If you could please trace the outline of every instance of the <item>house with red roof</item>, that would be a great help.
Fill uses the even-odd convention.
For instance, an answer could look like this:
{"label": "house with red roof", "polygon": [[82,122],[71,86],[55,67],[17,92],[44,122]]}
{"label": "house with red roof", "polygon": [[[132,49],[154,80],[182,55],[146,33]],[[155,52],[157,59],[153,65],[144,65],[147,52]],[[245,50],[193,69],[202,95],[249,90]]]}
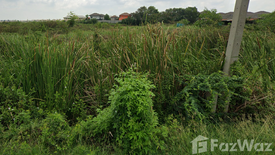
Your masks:
{"label": "house with red roof", "polygon": [[125,12],[125,13],[120,14],[119,16],[119,20],[127,19],[130,15],[130,14]]}

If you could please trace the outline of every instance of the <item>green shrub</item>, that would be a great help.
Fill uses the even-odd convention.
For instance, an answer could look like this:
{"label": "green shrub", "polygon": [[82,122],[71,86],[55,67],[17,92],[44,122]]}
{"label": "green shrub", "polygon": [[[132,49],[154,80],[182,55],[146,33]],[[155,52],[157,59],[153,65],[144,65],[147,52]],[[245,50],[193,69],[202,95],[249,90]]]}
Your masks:
{"label": "green shrub", "polygon": [[36,107],[34,101],[32,101],[31,96],[32,93],[28,94],[25,93],[22,89],[23,88],[17,88],[14,86],[9,87],[11,86],[4,87],[0,82],[0,121],[2,125],[6,128],[9,126],[7,125],[14,123],[15,119],[16,116],[20,113],[25,110],[31,110],[34,114],[36,110]]}
{"label": "green shrub", "polygon": [[51,28],[56,28],[58,26],[59,22],[57,21],[47,21],[43,22],[43,23],[42,27],[45,23],[46,27]]}
{"label": "green shrub", "polygon": [[93,135],[96,136],[102,135],[102,133],[109,134],[114,137],[120,147],[122,147],[127,153],[132,154],[146,154],[154,152],[160,145],[158,138],[155,134],[161,132],[161,130],[157,129],[158,119],[156,114],[153,109],[153,103],[152,98],[154,95],[150,90],[156,87],[146,78],[147,74],[142,75],[133,71],[131,68],[129,71],[121,73],[119,77],[114,79],[119,83],[114,85],[114,89],[111,90],[109,98],[110,102],[110,107],[107,108],[100,112],[98,116],[91,121],[94,122]]}
{"label": "green shrub", "polygon": [[102,28],[110,28],[110,24],[108,23],[102,23]]}
{"label": "green shrub", "polygon": [[51,113],[53,114],[49,114],[42,122],[42,126],[41,128],[42,132],[41,139],[46,148],[47,147],[48,147],[52,149],[64,150],[68,149],[69,145],[70,129],[70,128],[64,117],[61,114],[57,113]]}
{"label": "green shrub", "polygon": [[[224,76],[222,72],[217,72],[209,75],[205,75],[199,74],[194,76],[192,75],[186,75],[179,78],[180,83],[185,86],[182,91],[176,94],[173,101],[172,101],[175,111],[178,111],[178,114],[183,114],[187,118],[198,118],[198,120],[202,120],[208,117],[211,112],[212,107],[215,102],[215,98],[218,94],[219,97],[217,101],[219,113],[224,111],[224,107],[226,103],[234,104],[234,102],[230,102],[234,98],[249,99],[239,94],[244,94],[243,90],[244,84],[243,78],[235,76],[230,77],[228,76]],[[234,101],[237,102],[239,101]]]}
{"label": "green shrub", "polygon": [[31,155],[38,154],[42,155],[46,154],[50,154],[50,152],[42,147],[41,145],[34,145],[30,144],[26,141],[22,142],[16,141],[9,141],[4,144],[0,145],[0,154],[7,155],[7,154],[12,155],[23,155],[21,154],[27,155]]}
{"label": "green shrub", "polygon": [[28,111],[23,111],[17,115],[14,116],[13,122],[11,122],[8,126],[8,130],[4,131],[3,134],[1,134],[0,138],[6,141],[22,141],[20,142],[27,141],[35,141],[41,135],[40,124],[39,120],[37,119],[31,118],[31,112],[27,110]]}
{"label": "green shrub", "polygon": [[156,87],[147,80],[146,75],[142,75],[136,74],[131,68],[128,72],[122,73],[120,78],[115,78],[119,85],[115,85],[110,94],[109,98],[113,115],[113,126],[115,130],[116,139],[121,146],[127,150],[131,151],[138,152],[142,151],[144,153],[150,150],[152,146],[151,141],[154,135],[155,128],[158,124],[158,122],[156,114],[152,108],[153,104],[152,97],[155,95],[149,90]]}
{"label": "green shrub", "polygon": [[90,20],[91,25],[92,24],[95,24],[99,21],[97,19],[93,18],[91,19]]}
{"label": "green shrub", "polygon": [[186,19],[183,19],[181,20],[176,23],[185,24],[183,25],[187,25],[191,22],[190,21]]}

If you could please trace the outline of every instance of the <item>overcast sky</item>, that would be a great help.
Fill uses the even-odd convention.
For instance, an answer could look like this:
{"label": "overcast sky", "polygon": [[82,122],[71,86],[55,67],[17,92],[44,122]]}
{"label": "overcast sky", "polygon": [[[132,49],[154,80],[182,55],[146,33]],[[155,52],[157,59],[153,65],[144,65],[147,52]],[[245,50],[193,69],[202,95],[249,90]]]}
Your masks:
{"label": "overcast sky", "polygon": [[[88,14],[97,13],[113,15],[118,15],[124,12],[132,13],[136,11],[139,7],[144,6],[148,7],[150,6],[154,6],[160,11],[165,11],[165,9],[176,8],[197,7],[199,11],[203,11],[204,8],[213,9],[217,9],[218,12],[229,12],[234,10],[235,0],[0,0],[0,20],[16,20],[49,19],[62,19],[71,11],[78,15],[84,15]],[[273,12],[275,9],[275,0],[250,0],[249,11],[254,12],[260,11],[264,11]]]}

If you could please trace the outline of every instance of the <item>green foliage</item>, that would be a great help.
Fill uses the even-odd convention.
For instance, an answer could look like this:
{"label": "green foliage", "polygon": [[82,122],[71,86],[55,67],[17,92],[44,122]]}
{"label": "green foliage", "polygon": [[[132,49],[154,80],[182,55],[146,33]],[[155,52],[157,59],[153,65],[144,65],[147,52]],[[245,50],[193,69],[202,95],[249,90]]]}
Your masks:
{"label": "green foliage", "polygon": [[84,24],[94,24],[98,23],[98,20],[94,18],[90,19],[86,19],[84,22]]}
{"label": "green foliage", "polygon": [[171,22],[179,21],[184,18],[185,13],[185,9],[183,8],[169,8],[171,9],[166,9],[164,13],[164,16],[165,14],[166,18],[170,18]]}
{"label": "green foliage", "polygon": [[[188,125],[182,126],[180,122],[171,115],[167,119],[166,127],[166,132],[167,136],[164,140],[165,150],[163,151],[158,151],[154,154],[192,154],[192,145],[190,142],[199,135],[202,135],[210,139],[217,139],[221,142],[232,142],[236,143],[239,138],[242,142],[245,138],[249,142],[253,139],[258,142],[272,143],[274,139],[275,130],[274,117],[269,116],[261,118],[262,117],[256,116],[253,118],[248,115],[248,118],[241,117],[238,119],[230,119],[228,123],[226,120],[221,118],[218,122],[212,123],[204,123],[193,121],[189,121]],[[113,145],[107,145],[87,144],[83,141],[79,141],[72,146],[68,144],[68,149],[64,150],[50,149],[45,147],[39,140],[39,138],[34,138],[20,141],[16,140],[9,140],[5,141],[1,136],[0,141],[0,154],[12,154],[16,155],[27,154],[39,154],[43,155],[50,154],[61,154],[72,155],[76,154],[83,155],[92,155],[97,154],[101,155],[120,154],[127,154],[124,150]],[[251,151],[237,152],[245,155],[254,154],[259,154],[259,152],[252,149]],[[224,153],[217,148],[215,148],[215,151],[211,152],[212,155],[219,155]],[[270,149],[274,150],[274,146],[271,145]],[[91,138],[86,141],[91,141]]]}
{"label": "green foliage", "polygon": [[47,149],[43,149],[43,146],[39,145],[34,145],[30,144],[26,141],[22,142],[16,141],[9,141],[4,144],[0,145],[0,153],[3,154],[7,154],[20,155],[24,154],[26,155],[39,154],[43,155],[44,154],[49,154],[49,151]]}
{"label": "green foliage", "polygon": [[190,23],[189,20],[185,19],[183,19],[178,22],[178,23],[182,24],[187,25]]}
{"label": "green foliage", "polygon": [[69,140],[68,142],[70,135],[70,128],[64,117],[61,114],[57,113],[51,113],[53,114],[48,114],[48,116],[42,121],[41,130],[42,132],[41,139],[45,147],[49,147],[53,149],[62,150],[68,149],[69,145]]}
{"label": "green foliage", "polygon": [[197,22],[198,16],[199,18],[199,13],[196,7],[190,7],[186,8],[174,8],[166,9],[165,12],[161,12],[161,15],[159,17],[159,21],[166,23],[174,23],[179,21],[183,19],[187,19],[192,25],[196,20]]}
{"label": "green foliage", "polygon": [[184,14],[184,18],[188,20],[191,24],[195,23],[198,19],[200,14],[197,9],[196,7],[189,7],[185,9]]}
{"label": "green foliage", "polygon": [[[148,25],[145,27],[133,27],[118,29],[115,27],[108,29],[100,29],[91,32],[91,25],[78,25],[88,27],[88,31],[78,30],[64,35],[39,32],[35,33],[30,32],[28,35],[6,34],[1,34],[0,40],[1,52],[0,71],[6,85],[15,85],[17,88],[21,86],[24,91],[28,94],[33,90],[35,90],[33,97],[40,101],[34,106],[49,112],[56,111],[65,114],[68,119],[76,123],[77,119],[85,119],[86,114],[95,114],[95,110],[100,105],[106,108],[108,99],[106,95],[111,88],[114,82],[114,74],[127,69],[136,61],[139,71],[150,71],[150,79],[156,87],[153,91],[156,96],[153,98],[155,110],[159,115],[160,122],[162,122],[166,116],[174,112],[170,102],[178,92],[182,91],[184,86],[180,85],[175,79],[176,75],[196,75],[200,73],[204,75],[209,75],[222,69],[224,60],[229,30],[227,27],[217,28],[205,28],[201,29],[197,27],[187,26],[181,29],[174,29],[160,24]],[[257,97],[253,100],[258,102],[256,105],[252,104],[250,111],[258,110],[259,105],[266,105],[261,108],[270,107],[273,86],[272,82],[274,75],[274,65],[272,57],[274,51],[273,34],[252,33],[248,31],[244,36],[244,41],[242,46],[240,63],[237,68],[238,76],[245,76],[251,84],[250,88]],[[246,112],[245,100],[240,100],[236,106],[231,107],[232,111]],[[71,111],[77,95],[82,100],[75,110]],[[14,81],[9,79],[14,76]],[[104,26],[103,24],[93,26]],[[261,77],[259,81],[256,77]]]}
{"label": "green foliage", "polygon": [[99,21],[98,20],[94,18],[92,18],[91,20],[90,18],[90,23],[95,24]]}
{"label": "green foliage", "polygon": [[196,22],[195,23],[196,26],[204,27],[207,26],[219,26],[220,21],[221,23],[222,16],[218,14],[217,15],[217,10],[215,9],[210,10],[206,9],[200,14],[199,18],[201,19]]}
{"label": "green foliage", "polygon": [[11,33],[17,33],[26,35],[27,34],[30,32],[41,32],[54,31],[52,30],[58,31],[54,33],[67,33],[68,31],[68,24],[64,21],[41,21],[37,22],[35,21],[31,22],[31,21],[29,22],[16,22],[4,23],[0,23],[0,32]]}
{"label": "green foliage", "polygon": [[110,102],[110,106],[99,113],[97,117],[92,120],[96,125],[94,129],[94,134],[100,134],[109,132],[115,139],[118,143],[119,146],[125,149],[126,153],[135,154],[147,154],[156,151],[155,149],[158,147],[158,140],[155,134],[160,131],[156,129],[158,123],[158,119],[153,109],[153,102],[151,98],[155,95],[149,90],[155,88],[155,86],[151,84],[151,82],[147,80],[146,74],[144,75],[137,73],[130,69],[129,71],[121,73],[119,77],[114,79],[119,83],[114,85],[114,89],[111,90],[109,98]]}
{"label": "green foliage", "polygon": [[[76,120],[78,117],[85,118],[86,109],[87,104],[82,104],[84,102],[76,97],[83,92],[76,90],[77,87],[72,85],[79,85],[83,82],[84,78],[81,78],[81,73],[75,74],[75,71],[81,71],[77,69],[74,70],[76,66],[80,65],[86,60],[79,58],[85,55],[75,52],[82,47],[76,42],[72,42],[70,46],[64,43],[64,36],[61,36],[52,40],[43,35],[39,36],[31,33],[27,36],[22,36],[22,42],[15,42],[10,38],[6,38],[5,41],[1,42],[2,46],[1,51],[4,55],[1,55],[0,71],[3,78],[3,84],[7,85],[13,83],[17,87],[22,86],[22,90],[27,94],[31,94],[38,100],[34,108],[39,107],[45,111],[50,112],[55,111],[66,114],[71,119]],[[19,45],[17,47],[13,45],[14,51],[25,51],[18,55],[12,52],[9,52],[9,44]],[[74,107],[73,103],[78,103],[76,102],[82,103],[78,107]],[[6,108],[8,108],[9,104],[5,104]],[[9,59],[13,59],[15,61],[9,61]],[[76,74],[79,78],[74,78]],[[80,34],[80,38],[84,36]],[[11,80],[12,76],[15,80]],[[19,80],[20,76],[23,79]],[[67,51],[67,54],[63,53]]]}
{"label": "green foliage", "polygon": [[120,145],[126,149],[131,152],[132,151],[137,153],[142,151],[144,153],[148,153],[152,147],[151,141],[154,136],[155,128],[158,124],[157,116],[152,108],[153,104],[152,97],[155,95],[149,90],[155,87],[147,80],[146,75],[141,75],[137,74],[132,70],[130,68],[129,72],[122,73],[119,78],[115,78],[119,85],[114,85],[114,89],[112,89],[109,97],[113,118],[113,128],[115,129],[116,139]]}
{"label": "green foliage", "polygon": [[[123,24],[134,25],[140,25],[147,22],[148,12],[148,11],[147,7],[144,6],[139,8],[138,9],[136,12],[132,13],[131,17],[127,17],[129,18],[123,20],[122,22]],[[152,13],[153,15],[155,11],[153,11]],[[152,7],[151,9],[153,9]]]}
{"label": "green foliage", "polygon": [[127,18],[122,20],[121,23],[121,24],[132,25],[140,25],[141,23],[141,21],[139,20],[137,20],[133,17],[129,17]]}
{"label": "green foliage", "polygon": [[125,19],[122,23],[124,24],[133,25],[138,25],[150,23],[150,24],[154,24],[158,22],[170,23],[174,23],[183,19],[185,19],[189,21],[190,23],[194,23],[198,18],[199,14],[196,7],[189,7],[185,9],[183,8],[173,8],[167,9],[163,12],[159,12],[154,6],[149,6],[148,8],[144,6],[142,6],[135,12],[131,14],[131,18],[127,19],[129,18]]}
{"label": "green foliage", "polygon": [[25,110],[32,110],[32,112],[35,112],[36,111],[36,107],[34,102],[31,97],[32,91],[30,94],[26,94],[22,89],[23,88],[17,88],[14,86],[9,87],[11,86],[4,87],[0,82],[0,121],[4,128],[5,129],[7,129],[10,123],[11,125],[15,120],[17,115]]}
{"label": "green foliage", "polygon": [[108,14],[105,14],[104,16],[104,20],[111,20]]}
{"label": "green foliage", "polygon": [[69,14],[68,12],[68,15],[70,18],[67,22],[69,26],[69,27],[73,27],[75,25],[76,21],[74,20],[78,19],[78,16],[75,15],[75,12],[74,14],[71,10]]}
{"label": "green foliage", "polygon": [[[210,107],[213,100],[213,94],[218,94],[218,113],[214,116],[222,116],[223,106],[229,95],[230,103],[229,115],[240,116],[247,113],[274,114],[274,88],[275,62],[273,58],[275,52],[274,33],[263,33],[263,31],[244,31],[244,35],[238,62],[232,65],[232,79],[223,78],[217,73],[223,66],[229,31],[229,27],[209,27],[201,28],[193,26],[186,26],[180,29],[169,27],[161,23],[148,25],[141,27],[106,24],[89,25],[80,23],[76,26],[68,28],[67,23],[63,21],[54,21],[47,24],[43,22],[15,23],[0,23],[5,29],[17,34],[0,33],[0,71],[2,90],[0,115],[6,117],[0,124],[0,146],[16,151],[15,146],[24,151],[24,147],[42,146],[47,154],[70,154],[78,144],[88,146],[83,148],[84,152],[91,146],[100,148],[106,154],[112,153],[123,154],[122,150],[126,150],[124,154],[138,152],[140,148],[149,148],[152,154],[166,153],[177,154],[188,151],[179,148],[188,148],[197,131],[196,125],[192,125],[189,130],[185,130],[173,122],[169,123],[168,117],[172,113],[179,123],[190,124],[192,117],[197,119],[206,118],[212,119],[209,114]],[[137,67],[136,72],[149,72],[148,78],[157,88],[150,90],[156,95],[152,98],[155,112],[147,110],[148,106],[140,107],[145,111],[144,115],[152,112],[152,119],[158,113],[159,124],[168,123],[167,127],[159,126],[149,130],[152,134],[147,139],[137,136],[149,134],[149,132],[126,127],[130,126],[139,128],[143,125],[147,126],[146,121],[150,122],[148,118],[144,121],[139,120],[133,123],[134,114],[140,117],[146,117],[130,106],[138,105],[140,99],[145,100],[146,94],[141,97],[129,88],[133,80],[123,86],[116,81],[116,74],[131,67],[135,62]],[[68,139],[50,129],[51,125],[46,125],[49,129],[45,129],[40,125],[48,124],[44,118],[55,111],[65,117],[59,120],[60,124],[67,119],[71,127],[63,133],[69,133]],[[116,91],[117,103],[115,107],[125,109],[115,116],[107,95],[115,83],[119,86],[113,90],[120,90],[125,93]],[[51,133],[57,137],[60,141],[44,138]],[[63,34],[61,26],[67,27],[68,33]],[[139,138],[136,144],[130,136]],[[127,100],[119,96],[133,97]],[[125,122],[127,126],[116,127]],[[183,134],[173,136],[170,132]],[[116,120],[114,118],[123,118],[126,120]],[[27,141],[28,145],[19,144]],[[131,88],[137,87],[142,84],[137,84]],[[138,73],[136,79],[141,78]],[[132,117],[128,118],[128,111]],[[13,154],[5,152],[0,154]],[[39,151],[40,147],[33,150]],[[128,94],[128,88],[132,94]],[[119,137],[124,133],[125,137]],[[144,141],[144,147],[140,144]],[[20,33],[18,29],[23,29]],[[128,106],[133,109],[128,110]],[[100,109],[97,114],[96,109]],[[126,141],[128,145],[124,145]]]}
{"label": "green foliage", "polygon": [[[270,95],[275,91],[275,87],[274,83],[275,79],[275,69],[274,71],[275,62],[272,56],[275,51],[274,48],[275,44],[273,40],[269,39],[272,35],[273,37],[273,33],[263,33],[263,31],[256,31],[250,32],[245,31],[242,44],[243,54],[241,54],[239,59],[240,63],[235,65],[234,68],[235,73],[244,78],[248,79],[247,82],[249,86],[250,86],[248,90],[252,92],[250,96],[250,101],[246,101],[246,105],[244,107],[242,104],[238,106],[243,108],[236,108],[237,112],[244,111],[251,113],[257,112],[261,114],[265,114],[269,113],[270,114],[274,113],[274,99],[275,101],[274,95]],[[265,97],[264,101],[260,99]]]}
{"label": "green foliage", "polygon": [[243,97],[236,91],[241,91],[244,86],[242,78],[235,76],[230,77],[228,76],[224,76],[222,72],[217,72],[210,75],[205,75],[199,74],[195,76],[191,76],[187,75],[179,78],[181,84],[185,86],[182,91],[179,92],[175,97],[173,103],[176,110],[187,118],[197,118],[202,121],[204,118],[208,117],[211,112],[212,107],[215,101],[215,98],[218,94],[219,98],[217,104],[218,102],[218,108],[223,113],[224,106],[227,102],[234,106],[234,103],[230,102],[234,96],[238,96]]}
{"label": "green foliage", "polygon": [[261,30],[265,30],[266,29],[270,31],[275,33],[275,11],[273,12],[268,14],[264,14],[260,17],[262,17],[262,19],[257,20],[257,23]]}
{"label": "green foliage", "polygon": [[79,97],[77,94],[76,100],[73,102],[72,107],[73,108],[69,108],[69,112],[71,112],[71,116],[72,114],[71,118],[74,119],[84,120],[87,116],[87,112],[88,114],[87,110],[88,110],[83,100],[79,98]]}
{"label": "green foliage", "polygon": [[41,134],[40,125],[38,118],[32,118],[32,115],[30,111],[28,109],[27,111],[23,111],[18,114],[14,115],[13,123],[12,121],[8,126],[8,130],[4,130],[2,134],[0,135],[1,139],[5,140],[6,141],[16,141],[20,142],[29,141],[29,142],[33,140],[38,138]]}

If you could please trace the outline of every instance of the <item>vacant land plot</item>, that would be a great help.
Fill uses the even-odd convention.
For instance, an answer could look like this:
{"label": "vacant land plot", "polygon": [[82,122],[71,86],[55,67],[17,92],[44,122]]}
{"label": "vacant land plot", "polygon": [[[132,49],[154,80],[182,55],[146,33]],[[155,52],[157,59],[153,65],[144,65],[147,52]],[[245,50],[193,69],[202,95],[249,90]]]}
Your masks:
{"label": "vacant land plot", "polygon": [[[128,27],[120,25],[97,24],[93,25],[77,24],[73,27],[69,28],[61,22],[51,23],[0,23],[0,154],[111,154],[191,154],[194,147],[191,142],[200,135],[208,138],[208,154],[221,154],[224,148],[227,154],[226,143],[236,143],[237,153],[247,154],[256,153],[262,144],[264,153],[268,154],[273,147],[264,144],[274,142],[274,123],[275,37],[274,32],[245,29],[238,63],[233,63],[231,77],[223,76],[222,71],[229,32],[229,27],[225,26],[217,28],[188,26],[178,28],[160,24]],[[219,95],[217,113],[210,113],[215,95]],[[211,139],[218,139],[217,145],[211,153]],[[245,140],[254,147],[251,150],[242,147]],[[223,108],[226,102],[230,103],[229,113],[224,113]]]}

